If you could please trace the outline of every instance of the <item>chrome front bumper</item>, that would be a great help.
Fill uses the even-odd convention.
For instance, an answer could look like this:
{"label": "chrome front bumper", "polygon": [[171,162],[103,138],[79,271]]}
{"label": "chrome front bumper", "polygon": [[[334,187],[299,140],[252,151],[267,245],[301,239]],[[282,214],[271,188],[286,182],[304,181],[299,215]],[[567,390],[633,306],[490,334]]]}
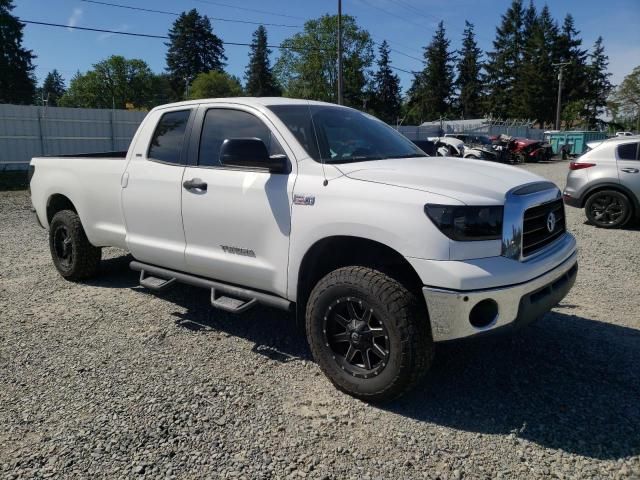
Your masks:
{"label": "chrome front bumper", "polygon": [[[577,274],[577,251],[552,270],[534,279],[524,283],[486,290],[456,291],[427,287],[422,288],[427,306],[431,324],[433,340],[437,342],[482,335],[506,327],[514,327],[526,324],[542,316],[564,298],[573,285]],[[497,305],[497,314],[486,326],[477,327],[470,323],[470,311],[480,302],[487,299],[493,299]]]}

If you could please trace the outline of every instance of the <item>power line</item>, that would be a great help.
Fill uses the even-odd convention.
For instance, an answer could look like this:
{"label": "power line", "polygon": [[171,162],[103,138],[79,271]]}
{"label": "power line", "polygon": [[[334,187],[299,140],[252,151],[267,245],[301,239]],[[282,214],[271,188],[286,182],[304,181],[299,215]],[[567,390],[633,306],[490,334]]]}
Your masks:
{"label": "power line", "polygon": [[[181,13],[132,6],[112,3],[94,0],[79,0],[83,2],[100,5],[145,12],[161,14],[173,16],[180,16]],[[301,28],[301,25],[291,25],[250,21],[208,16],[211,20],[237,23],[280,27],[295,28]]]}
{"label": "power line", "polygon": [[[95,0],[79,0],[83,2],[105,6],[145,12],[161,14],[172,16],[179,16],[181,13],[176,12],[138,7]],[[208,17],[213,20],[249,24],[271,26],[293,28],[302,28],[302,25],[292,25],[257,22],[223,18],[219,17]],[[394,48],[390,48],[391,51],[403,56],[417,61],[422,62],[423,60],[417,57],[408,54]],[[374,44],[378,45],[382,42],[374,42]]]}
{"label": "power line", "polygon": [[414,15],[417,14],[425,18],[429,18],[438,22],[442,20],[442,19],[435,16],[431,14],[425,13],[418,9],[412,5],[402,0],[388,0],[388,1],[413,12]]}
{"label": "power line", "polygon": [[[142,33],[137,33],[95,28],[88,27],[70,26],[62,24],[35,21],[20,19],[20,23],[39,25],[62,28],[68,29],[79,30],[130,36],[137,37],[141,37],[159,39],[165,40],[170,38],[167,36]],[[297,50],[301,51],[308,50],[322,51],[326,49],[317,48],[303,49],[295,47],[278,45],[267,45],[268,48],[273,48],[289,50]],[[253,44],[247,43],[222,41],[223,45],[240,46],[250,46]]]}
{"label": "power line", "polygon": [[411,24],[420,28],[425,28],[425,26],[417,23],[411,20],[390,11],[377,6],[371,3],[367,0],[359,0],[359,2],[364,4],[371,8],[378,10],[386,14],[394,17]]}
{"label": "power line", "polygon": [[411,71],[393,66],[394,65],[389,65],[389,68],[402,72],[409,74],[414,75],[419,72]]}
{"label": "power line", "polygon": [[[132,32],[127,32],[107,29],[93,28],[89,27],[71,26],[53,23],[19,19],[20,23],[53,27],[77,30],[128,36],[167,40],[170,38],[168,36],[142,33]],[[324,51],[327,49],[317,48],[302,49],[296,47],[277,45],[267,45],[268,48],[273,48],[286,50],[301,51],[309,50],[314,51]],[[223,45],[238,46],[251,46],[251,43],[233,42],[223,41]],[[390,65],[390,68],[405,73],[413,75],[415,72]]]}
{"label": "power line", "polygon": [[305,20],[305,18],[296,16],[271,12],[234,5],[216,2],[209,0],[193,0],[200,3],[208,4],[230,8],[257,13],[282,17],[300,20]]}

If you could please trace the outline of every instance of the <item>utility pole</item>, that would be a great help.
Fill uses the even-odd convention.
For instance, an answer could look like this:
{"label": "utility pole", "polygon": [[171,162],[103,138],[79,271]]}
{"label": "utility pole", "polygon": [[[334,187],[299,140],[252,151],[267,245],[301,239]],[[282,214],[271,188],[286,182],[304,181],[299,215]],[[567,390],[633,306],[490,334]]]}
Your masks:
{"label": "utility pole", "polygon": [[343,82],[342,59],[342,0],[338,0],[338,43],[337,52],[338,60],[337,87],[337,96],[338,104],[341,105],[343,104]]}
{"label": "utility pole", "polygon": [[563,71],[564,67],[570,64],[570,62],[565,62],[561,63],[557,63],[551,64],[555,67],[559,67],[558,82],[558,88],[557,103],[556,116],[555,129],[560,131],[561,107],[562,84],[563,76]]}

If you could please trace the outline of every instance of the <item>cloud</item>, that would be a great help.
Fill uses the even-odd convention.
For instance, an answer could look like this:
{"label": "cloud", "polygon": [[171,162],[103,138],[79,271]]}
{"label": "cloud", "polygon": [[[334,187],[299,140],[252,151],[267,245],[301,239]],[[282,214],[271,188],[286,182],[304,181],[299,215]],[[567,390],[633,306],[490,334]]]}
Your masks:
{"label": "cloud", "polygon": [[[69,27],[75,27],[83,16],[83,10],[80,8],[74,8],[67,22],[67,26]],[[69,28],[70,32],[71,31],[73,29]]]}
{"label": "cloud", "polygon": [[[112,33],[103,33],[99,35],[98,35],[97,39],[102,42],[112,37],[116,36],[116,34]],[[112,30],[125,32],[129,30],[130,26],[127,24],[122,24],[117,27],[108,29]]]}

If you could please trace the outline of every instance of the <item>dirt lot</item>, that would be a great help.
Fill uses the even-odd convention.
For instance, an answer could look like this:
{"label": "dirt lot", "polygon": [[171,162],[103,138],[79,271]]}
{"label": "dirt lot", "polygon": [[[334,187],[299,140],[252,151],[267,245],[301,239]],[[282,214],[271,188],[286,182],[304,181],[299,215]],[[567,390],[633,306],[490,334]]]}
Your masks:
{"label": "dirt lot", "polygon": [[[4,478],[62,477],[67,478],[346,478],[640,478],[640,228],[606,232],[584,224],[583,212],[568,208],[569,224],[580,244],[580,272],[573,291],[551,314],[514,337],[439,348],[433,370],[415,392],[384,408],[370,406],[335,391],[311,360],[306,345],[292,319],[275,310],[257,309],[237,318],[210,309],[207,292],[181,286],[158,297],[137,286],[137,274],[127,269],[130,258],[115,250],[105,251],[104,273],[89,284],[73,284],[59,278],[50,261],[45,232],[32,221],[26,192],[2,192],[0,198],[0,476]],[[563,186],[567,163],[524,166]]]}

